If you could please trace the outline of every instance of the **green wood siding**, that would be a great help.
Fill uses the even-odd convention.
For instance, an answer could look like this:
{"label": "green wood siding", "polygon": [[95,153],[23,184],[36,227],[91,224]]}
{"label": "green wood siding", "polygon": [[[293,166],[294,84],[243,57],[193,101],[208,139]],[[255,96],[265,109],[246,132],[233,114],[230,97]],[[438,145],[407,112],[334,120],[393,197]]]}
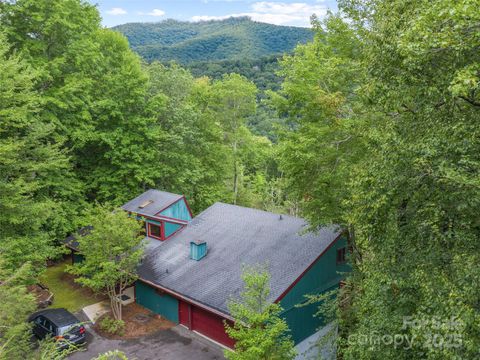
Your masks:
{"label": "green wood siding", "polygon": [[135,288],[136,302],[141,305],[155,313],[156,313],[171,321],[175,323],[179,323],[178,314],[178,300],[175,298],[167,294],[160,295],[156,290],[156,289],[138,280],[135,284]]}
{"label": "green wood siding", "polygon": [[318,311],[319,304],[312,304],[300,307],[295,306],[306,302],[305,295],[322,293],[330,290],[336,288],[343,277],[340,272],[344,272],[349,271],[349,265],[336,265],[336,250],[346,246],[346,239],[341,238],[325,253],[287,294],[280,302],[280,304],[284,310],[282,315],[286,320],[290,328],[292,337],[296,344],[300,342],[317,331],[321,326],[326,325],[321,317],[314,316]]}

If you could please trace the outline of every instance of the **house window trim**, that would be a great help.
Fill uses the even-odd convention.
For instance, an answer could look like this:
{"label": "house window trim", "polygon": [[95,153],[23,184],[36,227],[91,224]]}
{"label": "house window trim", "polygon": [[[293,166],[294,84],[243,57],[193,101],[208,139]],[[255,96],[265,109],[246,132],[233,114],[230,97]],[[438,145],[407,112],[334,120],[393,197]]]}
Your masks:
{"label": "house window trim", "polygon": [[[164,231],[164,226],[163,222],[160,222],[160,225],[155,224],[148,222],[147,223],[147,229],[148,237],[162,241],[165,240]],[[151,231],[151,226],[156,226],[160,228],[160,237],[157,236],[152,234]]]}
{"label": "house window trim", "polygon": [[[346,263],[346,247],[340,247],[342,248],[337,248],[336,253],[336,264],[338,265],[342,265]],[[341,254],[342,252],[342,256],[338,256]]]}

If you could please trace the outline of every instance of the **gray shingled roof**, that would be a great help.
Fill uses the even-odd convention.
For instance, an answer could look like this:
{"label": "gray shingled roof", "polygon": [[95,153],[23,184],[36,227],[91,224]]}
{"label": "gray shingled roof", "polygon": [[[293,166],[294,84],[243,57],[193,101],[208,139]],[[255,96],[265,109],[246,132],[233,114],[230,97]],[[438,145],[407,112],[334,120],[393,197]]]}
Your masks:
{"label": "gray shingled roof", "polygon": [[[134,199],[122,206],[124,210],[149,216],[153,216],[170,205],[183,197],[184,196],[180,195],[153,189],[150,189]],[[153,202],[142,208],[139,207],[143,204],[148,201],[152,201]]]}
{"label": "gray shingled roof", "polygon": [[[220,203],[215,203],[192,220],[184,229],[168,240],[163,242],[151,239],[144,258],[139,268],[140,277],[181,294],[229,315],[227,303],[230,298],[240,295],[243,285],[241,279],[242,265],[266,264],[271,276],[271,286],[270,301],[275,301],[338,236],[339,232],[332,228],[322,228],[317,233],[306,232],[307,226],[304,219],[283,215],[281,220],[279,215],[259,210]],[[199,261],[189,259],[190,241],[202,240],[207,242],[208,250],[207,256]]]}

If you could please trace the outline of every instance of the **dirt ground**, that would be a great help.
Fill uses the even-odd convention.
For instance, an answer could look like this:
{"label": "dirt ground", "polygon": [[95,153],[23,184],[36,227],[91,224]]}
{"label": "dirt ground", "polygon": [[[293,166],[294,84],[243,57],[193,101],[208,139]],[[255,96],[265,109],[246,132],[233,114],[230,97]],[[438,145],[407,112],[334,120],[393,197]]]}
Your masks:
{"label": "dirt ground", "polygon": [[27,288],[29,292],[33,294],[35,296],[37,305],[39,308],[43,308],[49,305],[50,305],[53,300],[53,297],[51,292],[46,288],[38,284],[34,284],[36,285],[31,285]]}
{"label": "dirt ground", "polygon": [[116,335],[112,335],[101,330],[99,325],[105,316],[112,316],[111,312],[105,314],[98,319],[93,327],[96,332],[103,337],[110,339],[115,339],[119,340],[124,339],[132,339],[151,334],[160,330],[164,330],[169,329],[175,326],[175,324],[163,318],[159,315],[152,313],[147,309],[134,303],[133,303],[123,307],[122,314],[122,320],[125,321],[125,332],[123,336]]}

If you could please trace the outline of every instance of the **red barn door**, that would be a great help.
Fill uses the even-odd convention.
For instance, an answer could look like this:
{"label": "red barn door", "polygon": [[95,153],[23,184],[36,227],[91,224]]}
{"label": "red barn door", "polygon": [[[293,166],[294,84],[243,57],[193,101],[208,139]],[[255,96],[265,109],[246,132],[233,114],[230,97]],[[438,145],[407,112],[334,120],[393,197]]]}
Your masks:
{"label": "red barn door", "polygon": [[190,309],[190,304],[187,303],[183,301],[179,301],[179,322],[180,324],[185,326],[189,329],[191,329],[191,323],[190,318],[191,320]]}
{"label": "red barn door", "polygon": [[235,342],[226,334],[224,324],[224,319],[219,316],[197,307],[191,305],[191,328],[196,331],[210,338],[215,341],[224,345],[228,347],[233,348]]}

